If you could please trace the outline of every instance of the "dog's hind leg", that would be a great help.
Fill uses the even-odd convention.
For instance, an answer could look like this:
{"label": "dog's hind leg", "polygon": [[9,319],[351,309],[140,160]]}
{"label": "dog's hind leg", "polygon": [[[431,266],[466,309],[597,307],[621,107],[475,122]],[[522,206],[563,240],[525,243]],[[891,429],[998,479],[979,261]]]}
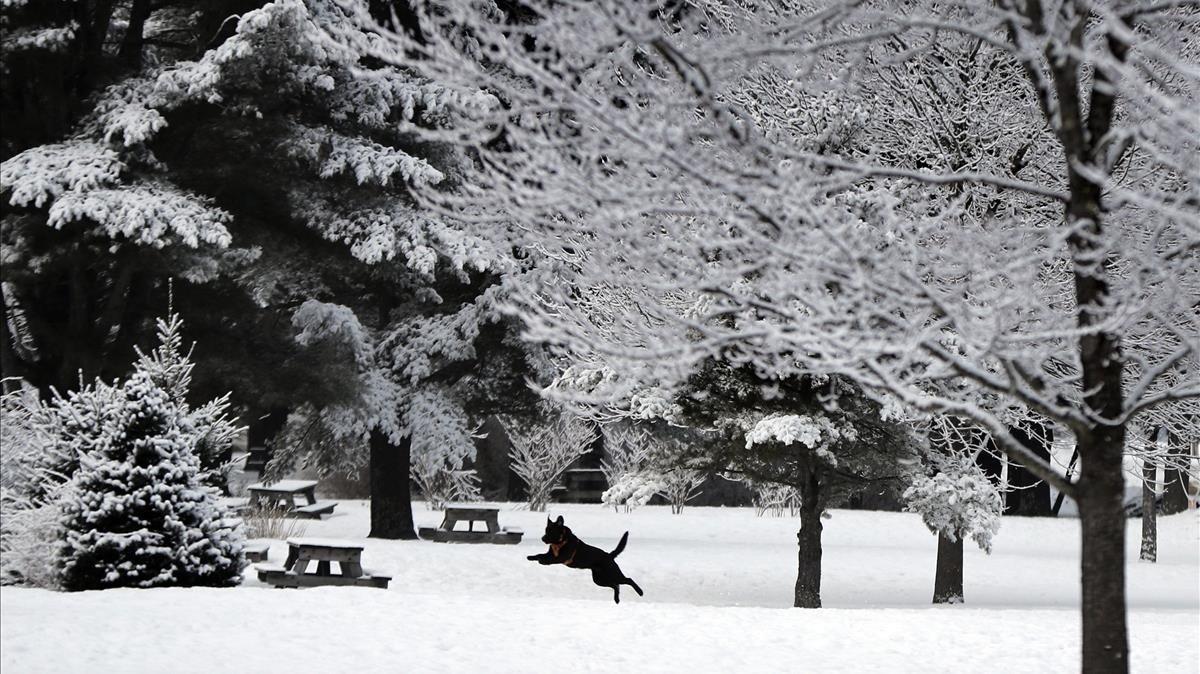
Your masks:
{"label": "dog's hind leg", "polygon": [[624,584],[630,585],[637,593],[640,597],[644,595],[643,590],[638,586],[636,582],[631,579],[627,577],[620,581]]}
{"label": "dog's hind leg", "polygon": [[620,604],[619,590],[620,584],[613,586],[614,596],[614,602]]}

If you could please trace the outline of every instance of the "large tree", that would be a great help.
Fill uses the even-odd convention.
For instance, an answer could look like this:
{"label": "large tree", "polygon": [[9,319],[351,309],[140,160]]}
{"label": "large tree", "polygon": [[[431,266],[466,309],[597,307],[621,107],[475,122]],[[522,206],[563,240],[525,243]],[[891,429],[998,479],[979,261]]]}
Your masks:
{"label": "large tree", "polygon": [[[996,3],[822,3],[785,8],[713,1],[666,13],[656,2],[530,3],[546,21],[497,23],[464,6],[427,18],[447,26],[422,46],[393,33],[393,57],[417,49],[429,76],[495,90],[506,107],[480,117],[474,146],[482,161],[459,198],[426,197],[448,211],[477,222],[515,219],[552,235],[538,239],[576,271],[575,281],[529,293],[530,334],[562,348],[626,364],[640,379],[678,380],[689,364],[733,346],[763,372],[831,372],[921,412],[958,415],[985,429],[1005,454],[1080,504],[1082,539],[1082,667],[1091,673],[1127,670],[1122,463],[1129,419],[1171,401],[1195,397],[1200,287],[1196,96],[1194,10],[1171,3],[1006,0]],[[1013,407],[1025,408],[1070,432],[1078,449],[1081,470],[1070,480],[1012,435],[1004,421]],[[972,104],[958,109],[933,97],[941,115],[914,119],[905,112],[904,94],[956,72],[1003,86],[976,89]],[[577,302],[580,287],[648,288],[626,313],[599,325]],[[903,142],[919,124],[939,124],[966,152]],[[774,82],[751,107],[737,95],[765,77]],[[887,77],[899,77],[899,98],[876,85]],[[447,36],[469,26],[471,50]],[[682,293],[698,300],[685,312],[673,300]]]}
{"label": "large tree", "polygon": [[713,430],[712,436],[690,444],[682,457],[690,467],[730,474],[757,482],[791,486],[800,494],[797,572],[793,606],[819,609],[821,602],[823,516],[826,510],[843,504],[851,496],[863,492],[896,494],[905,486],[916,462],[918,442],[909,425],[886,418],[879,405],[862,394],[855,386],[838,378],[810,374],[781,377],[757,373],[752,366],[736,366],[722,360],[704,363],[680,390],[678,422]]}
{"label": "large tree", "polygon": [[[247,416],[292,414],[269,475],[275,477],[302,461],[328,472],[370,467],[373,536],[413,537],[409,487],[410,453],[432,453],[453,464],[473,455],[469,409],[481,412],[488,397],[518,406],[531,365],[498,308],[507,274],[522,271],[503,227],[467,227],[420,207],[409,192],[414,189],[453,190],[468,159],[460,148],[415,137],[414,129],[450,131],[468,111],[480,112],[495,104],[493,97],[475,88],[445,86],[372,54],[380,24],[403,30],[403,3],[280,0],[196,8],[116,3],[118,23],[148,7],[157,13],[142,37],[153,59],[121,59],[123,44],[104,47],[102,55],[123,66],[95,86],[64,141],[31,147],[4,161],[5,236],[6,372],[24,374],[42,386],[70,387],[79,368],[102,373],[117,320],[137,320],[166,276],[178,276],[181,310],[196,317],[191,334],[229,347],[210,351],[198,372],[199,389],[232,388]],[[171,32],[174,49],[158,48],[165,22]],[[189,16],[200,20],[202,39],[190,34]],[[369,25],[350,21],[361,10]],[[140,278],[150,290],[135,292]]]}

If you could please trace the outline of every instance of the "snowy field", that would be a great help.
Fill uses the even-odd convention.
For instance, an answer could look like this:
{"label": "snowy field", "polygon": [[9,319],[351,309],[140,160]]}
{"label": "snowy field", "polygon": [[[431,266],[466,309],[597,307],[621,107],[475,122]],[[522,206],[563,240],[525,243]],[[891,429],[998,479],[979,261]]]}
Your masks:
{"label": "snowy field", "polygon": [[[367,540],[368,504],[343,500],[332,518],[309,524],[304,535],[363,540],[366,569],[393,576],[390,589],[338,588],[279,590],[263,586],[249,569],[242,589],[114,590],[71,594],[8,588],[0,590],[0,663],[7,674],[30,672],[607,672],[1058,672],[1079,670],[1078,521],[1005,517],[991,557],[969,546],[965,562],[966,606],[930,606],[936,542],[915,515],[837,510],[825,524],[823,610],[788,609],[795,570],[795,519],[756,517],[751,509],[690,508],[677,517],[657,506],[620,514],[591,505],[551,506],[583,540],[609,550],[626,529],[632,533],[619,563],[647,592],[643,598],[624,588],[621,605],[613,605],[610,591],[592,585],[588,572],[528,562],[524,556],[545,550],[539,539],[545,516],[501,504],[501,525],[520,526],[527,532],[520,546],[463,545]],[[1200,537],[1196,510],[1160,520],[1159,563],[1136,562],[1138,522],[1131,519],[1127,541],[1132,671],[1183,674],[1200,671]],[[441,516],[416,503],[417,525],[436,525]],[[272,562],[281,563],[287,546],[273,545]]]}

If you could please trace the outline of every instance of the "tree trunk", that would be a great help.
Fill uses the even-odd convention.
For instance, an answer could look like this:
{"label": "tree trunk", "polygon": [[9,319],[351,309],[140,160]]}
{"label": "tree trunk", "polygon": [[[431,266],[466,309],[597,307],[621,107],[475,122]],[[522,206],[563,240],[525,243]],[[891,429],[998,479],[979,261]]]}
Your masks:
{"label": "tree trunk", "polygon": [[797,535],[798,539],[798,573],[795,587],[794,606],[802,608],[820,608],[821,567],[822,551],[821,538],[823,525],[821,520],[822,498],[819,476],[813,471],[802,489],[802,499],[800,516],[801,528]]}
{"label": "tree trunk", "polygon": [[953,542],[944,534],[939,534],[933,600],[933,604],[947,603],[952,604],[963,603],[964,599],[963,584],[963,554],[964,550],[963,539],[960,534]]}
{"label": "tree trunk", "polygon": [[140,64],[144,42],[144,26],[152,11],[150,0],[135,0],[130,10],[128,24],[119,52],[120,57],[135,66]]}
{"label": "tree trunk", "polygon": [[369,481],[371,500],[371,526],[369,537],[389,539],[417,539],[414,528],[410,488],[410,461],[411,437],[407,437],[398,445],[392,444],[384,434],[373,430],[370,440],[370,452]]}
{"label": "tree trunk", "polygon": [[[1004,514],[1023,516],[1051,516],[1052,510],[1049,485],[1016,461],[1008,461],[1008,486],[1012,490],[1006,493]],[[1010,428],[1011,434],[1034,454],[1049,464],[1051,455],[1050,449],[1051,431],[1042,427],[1032,434],[1021,428]]]}
{"label": "tree trunk", "polygon": [[[1188,507],[1188,475],[1187,471],[1172,467],[1163,469],[1163,514],[1173,514],[1186,511]],[[1179,442],[1179,437],[1170,437],[1168,429],[1163,429],[1160,436],[1161,442],[1168,445],[1167,453],[1171,456],[1171,464],[1177,465],[1186,458],[1186,449],[1183,443]]]}
{"label": "tree trunk", "polygon": [[1124,542],[1126,519],[1123,507],[1123,476],[1121,467],[1124,427],[1097,428],[1091,436],[1080,439],[1082,462],[1079,505],[1081,522],[1082,636],[1082,671],[1088,674],[1124,673],[1128,671],[1128,651],[1126,617]]}
{"label": "tree trunk", "polygon": [[1156,493],[1157,469],[1153,461],[1147,458],[1143,460],[1142,509],[1142,530],[1140,554],[1140,560],[1150,562],[1156,562],[1157,546],[1156,515]]}

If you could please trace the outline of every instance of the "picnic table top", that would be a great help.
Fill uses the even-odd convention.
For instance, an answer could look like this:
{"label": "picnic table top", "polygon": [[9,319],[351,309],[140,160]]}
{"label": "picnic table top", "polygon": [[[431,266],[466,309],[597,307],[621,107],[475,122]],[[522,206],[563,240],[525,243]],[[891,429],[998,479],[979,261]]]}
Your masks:
{"label": "picnic table top", "polygon": [[291,546],[307,546],[333,548],[362,550],[365,546],[341,539],[306,538],[288,538],[286,542]]}
{"label": "picnic table top", "polygon": [[457,514],[474,513],[498,513],[500,508],[478,507],[446,507],[444,512],[453,512]]}
{"label": "picnic table top", "polygon": [[261,482],[248,485],[247,489],[258,491],[285,492],[291,493],[298,492],[317,487],[318,481],[314,480],[281,480],[269,484],[261,483]]}

